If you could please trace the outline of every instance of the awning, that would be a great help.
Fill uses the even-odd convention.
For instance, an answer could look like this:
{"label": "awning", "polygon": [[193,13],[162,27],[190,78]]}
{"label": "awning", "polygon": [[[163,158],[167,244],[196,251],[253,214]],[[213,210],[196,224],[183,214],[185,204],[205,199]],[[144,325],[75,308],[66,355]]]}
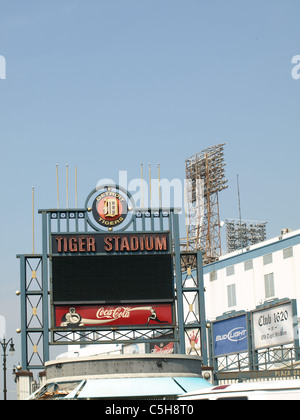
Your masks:
{"label": "awning", "polygon": [[79,393],[77,399],[110,398],[127,398],[144,397],[175,396],[180,395],[186,392],[190,392],[194,390],[211,386],[212,385],[202,378],[178,377],[156,377],[154,378],[129,378],[107,379],[88,379],[86,383]]}

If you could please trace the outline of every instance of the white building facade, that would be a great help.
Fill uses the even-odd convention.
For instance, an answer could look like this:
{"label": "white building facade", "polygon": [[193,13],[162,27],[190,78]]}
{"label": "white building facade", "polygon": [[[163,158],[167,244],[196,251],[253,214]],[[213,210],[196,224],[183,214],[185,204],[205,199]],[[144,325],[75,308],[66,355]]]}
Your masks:
{"label": "white building facade", "polygon": [[297,300],[298,318],[300,318],[300,230],[291,232],[283,233],[275,238],[233,253],[222,256],[217,262],[204,266],[204,276],[206,311],[206,318],[212,321],[227,312],[244,310],[249,312],[265,302],[285,298]]}

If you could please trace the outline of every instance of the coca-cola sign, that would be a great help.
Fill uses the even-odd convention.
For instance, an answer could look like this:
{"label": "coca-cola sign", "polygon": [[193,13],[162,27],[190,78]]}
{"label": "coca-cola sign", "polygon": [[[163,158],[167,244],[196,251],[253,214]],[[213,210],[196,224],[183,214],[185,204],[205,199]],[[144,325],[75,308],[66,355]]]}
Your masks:
{"label": "coca-cola sign", "polygon": [[140,305],[124,305],[102,306],[95,305],[79,306],[55,306],[55,326],[65,328],[75,328],[89,326],[134,326],[139,325],[143,326],[150,325],[173,325],[173,312],[172,304],[164,304],[152,305],[142,304]]}

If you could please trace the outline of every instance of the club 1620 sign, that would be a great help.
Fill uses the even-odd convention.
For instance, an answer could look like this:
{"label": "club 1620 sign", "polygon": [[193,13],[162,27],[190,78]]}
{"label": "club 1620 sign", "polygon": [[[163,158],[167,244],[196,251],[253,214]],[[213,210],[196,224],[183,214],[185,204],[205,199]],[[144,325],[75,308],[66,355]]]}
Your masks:
{"label": "club 1620 sign", "polygon": [[253,312],[253,320],[255,348],[256,350],[264,348],[287,344],[293,342],[294,338],[292,304],[290,303],[272,308],[261,311]]}

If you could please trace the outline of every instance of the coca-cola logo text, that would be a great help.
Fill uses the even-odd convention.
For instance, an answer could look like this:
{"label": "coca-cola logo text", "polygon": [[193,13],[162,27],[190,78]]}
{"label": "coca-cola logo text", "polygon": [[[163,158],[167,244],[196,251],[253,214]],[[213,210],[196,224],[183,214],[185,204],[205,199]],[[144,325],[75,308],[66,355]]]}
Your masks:
{"label": "coca-cola logo text", "polygon": [[129,307],[119,307],[110,309],[101,308],[97,311],[96,316],[99,319],[105,319],[103,318],[116,320],[122,318],[130,318],[130,313],[132,309]]}

